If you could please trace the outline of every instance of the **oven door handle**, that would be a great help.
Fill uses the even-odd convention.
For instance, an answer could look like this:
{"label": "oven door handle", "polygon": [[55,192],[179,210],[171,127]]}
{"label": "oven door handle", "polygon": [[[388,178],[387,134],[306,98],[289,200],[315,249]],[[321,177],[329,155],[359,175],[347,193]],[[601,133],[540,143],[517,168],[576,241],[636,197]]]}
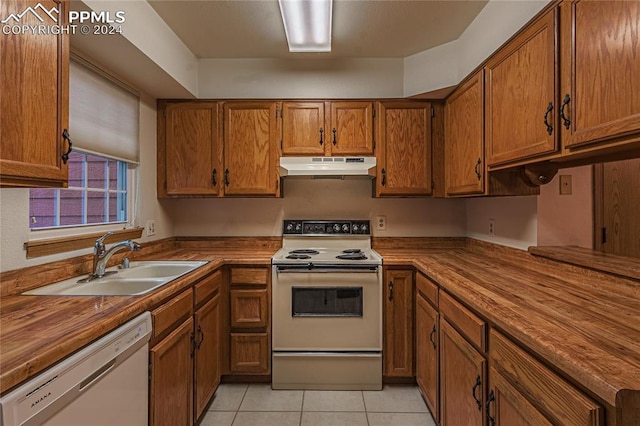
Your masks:
{"label": "oven door handle", "polygon": [[343,265],[314,265],[312,262],[307,264],[287,265],[275,265],[276,269],[276,273],[333,273],[337,272],[344,273],[377,273],[379,267],[376,265],[351,265],[347,266]]}

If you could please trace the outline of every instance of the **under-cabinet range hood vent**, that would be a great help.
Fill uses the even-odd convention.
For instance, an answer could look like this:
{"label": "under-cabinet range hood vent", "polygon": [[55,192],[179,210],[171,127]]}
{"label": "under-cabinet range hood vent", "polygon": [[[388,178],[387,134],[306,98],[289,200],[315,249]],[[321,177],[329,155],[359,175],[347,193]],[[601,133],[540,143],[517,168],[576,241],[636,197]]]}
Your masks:
{"label": "under-cabinet range hood vent", "polygon": [[333,178],[361,177],[372,178],[376,175],[376,157],[280,157],[280,177],[287,177]]}

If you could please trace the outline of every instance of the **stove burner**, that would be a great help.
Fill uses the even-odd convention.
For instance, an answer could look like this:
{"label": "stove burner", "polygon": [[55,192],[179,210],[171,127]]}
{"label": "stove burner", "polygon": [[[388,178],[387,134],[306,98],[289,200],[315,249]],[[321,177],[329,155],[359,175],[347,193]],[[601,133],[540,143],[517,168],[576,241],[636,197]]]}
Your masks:
{"label": "stove burner", "polygon": [[288,255],[285,257],[288,259],[300,260],[309,259],[311,258],[311,256],[306,254],[300,254],[291,252],[293,253]]}
{"label": "stove burner", "polygon": [[[319,251],[312,249],[297,249],[290,251],[289,254],[294,255],[315,255],[319,254]],[[305,257],[309,259],[309,256]]]}
{"label": "stove burner", "polygon": [[357,252],[353,253],[348,253],[336,256],[337,259],[346,260],[365,260],[368,258],[367,257],[364,253],[360,252]]}
{"label": "stove burner", "polygon": [[341,251],[343,252],[341,253],[348,254],[359,254],[363,253],[361,249],[346,249]]}

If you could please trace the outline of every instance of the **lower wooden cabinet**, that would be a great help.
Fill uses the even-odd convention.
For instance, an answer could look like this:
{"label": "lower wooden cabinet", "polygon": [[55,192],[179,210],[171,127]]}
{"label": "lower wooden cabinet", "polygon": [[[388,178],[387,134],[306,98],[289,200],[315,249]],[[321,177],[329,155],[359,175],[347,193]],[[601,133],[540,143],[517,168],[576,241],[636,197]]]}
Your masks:
{"label": "lower wooden cabinet", "polygon": [[445,320],[441,317],[440,324],[440,342],[441,346],[440,361],[441,407],[440,411],[441,425],[460,426],[458,425],[477,426],[484,426],[485,411],[486,359]]}
{"label": "lower wooden cabinet", "polygon": [[410,378],[414,376],[414,340],[413,327],[414,323],[413,302],[414,298],[413,269],[389,269],[384,272],[384,303],[383,310],[384,324],[383,375],[389,377],[406,377]]}
{"label": "lower wooden cabinet", "polygon": [[270,372],[269,363],[270,354],[269,345],[269,337],[267,333],[231,333],[231,353],[230,357],[231,371],[236,373],[259,374],[267,374]]}
{"label": "lower wooden cabinet", "polygon": [[220,382],[221,375],[220,364],[220,349],[221,335],[220,330],[221,326],[220,322],[221,318],[220,313],[220,294],[219,293],[195,312],[195,362],[194,369],[195,419],[200,418],[213,395]]}
{"label": "lower wooden cabinet", "polygon": [[166,337],[152,347],[150,351],[150,425],[155,426],[165,425],[169,426],[193,424],[193,323],[193,319],[190,317]]}
{"label": "lower wooden cabinet", "polygon": [[430,305],[424,297],[419,293],[416,294],[416,344],[416,364],[415,368],[416,372],[416,381],[436,422],[439,420],[439,385],[438,354],[439,350],[438,313],[434,307]]}

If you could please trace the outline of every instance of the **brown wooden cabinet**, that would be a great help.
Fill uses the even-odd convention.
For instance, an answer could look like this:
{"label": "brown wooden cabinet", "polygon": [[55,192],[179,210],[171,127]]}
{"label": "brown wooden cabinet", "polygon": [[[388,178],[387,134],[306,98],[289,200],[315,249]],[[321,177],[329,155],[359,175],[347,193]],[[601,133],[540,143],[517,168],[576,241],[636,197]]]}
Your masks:
{"label": "brown wooden cabinet", "polygon": [[[63,157],[71,147],[66,136],[68,131],[69,63],[69,34],[65,32],[44,34],[28,31],[18,34],[0,34],[0,91],[2,95],[0,101],[0,187],[63,187],[68,181],[68,167]],[[44,25],[53,24],[66,26],[68,22],[69,2],[65,0],[50,0],[36,1],[16,0],[0,2],[0,16],[5,18],[13,14],[20,14],[29,7],[35,7],[38,3],[48,10],[57,9],[58,22],[53,22],[46,15]],[[34,14],[25,14],[18,22],[8,21],[7,28],[12,24],[26,25],[43,25]]]}
{"label": "brown wooden cabinet", "polygon": [[234,267],[230,268],[230,313],[229,372],[233,374],[266,375],[270,374],[270,316],[269,312],[270,288],[270,281],[269,268],[263,267]]}
{"label": "brown wooden cabinet", "polygon": [[445,114],[445,192],[447,196],[466,196],[474,194],[484,194],[486,177],[484,155],[484,70],[480,70],[470,79],[457,88],[446,101]]}
{"label": "brown wooden cabinet", "polygon": [[377,102],[378,115],[376,119],[376,138],[378,142],[376,149],[377,163],[376,196],[390,195],[431,195],[432,187],[431,156],[431,104],[426,102]]}
{"label": "brown wooden cabinet", "polygon": [[325,147],[330,147],[332,144],[326,144],[327,135],[325,123],[325,106],[324,102],[282,102],[282,140],[281,147],[283,155],[319,155],[321,156],[325,154]]}
{"label": "brown wooden cabinet", "polygon": [[[595,426],[604,424],[604,408],[557,375],[497,331],[491,329],[490,338],[491,386],[487,405],[489,409],[488,415],[495,419],[496,424],[508,425],[521,424],[541,425],[548,424],[556,424],[582,426]],[[530,423],[514,423],[525,419]]]}
{"label": "brown wooden cabinet", "polygon": [[279,185],[279,174],[276,166],[278,157],[277,142],[279,142],[277,120],[277,110],[275,102],[229,102],[224,104],[224,170],[222,178],[225,195],[239,195],[246,196],[250,195],[273,196],[278,195]]}
{"label": "brown wooden cabinet", "polygon": [[194,316],[195,321],[194,325],[195,329],[194,337],[195,341],[194,374],[194,406],[195,410],[194,418],[199,420],[220,383],[221,375],[221,343],[222,339],[221,330],[221,306],[222,273],[219,271],[195,285],[195,296],[197,309]]}
{"label": "brown wooden cabinet", "polygon": [[439,421],[439,347],[438,313],[435,307],[430,304],[424,294],[418,290],[418,279],[426,279],[417,273],[416,282],[416,309],[415,318],[416,340],[415,344],[416,350],[415,371],[416,369],[416,381],[436,422]]}
{"label": "brown wooden cabinet", "polygon": [[447,320],[441,317],[440,322],[440,384],[441,400],[440,417],[442,426],[454,426],[458,425],[479,426],[484,425],[485,413],[486,361],[484,357],[452,327]]}
{"label": "brown wooden cabinet", "polygon": [[373,102],[365,101],[345,101],[343,102],[331,102],[331,133],[325,136],[327,143],[331,144],[330,151],[333,156],[355,155],[373,155],[374,151],[373,132],[373,119],[374,115]]}
{"label": "brown wooden cabinet", "polygon": [[639,90],[640,72],[640,35],[637,30],[640,26],[640,4],[635,1],[604,2],[580,0],[566,1],[560,4],[561,40],[560,120],[557,126],[561,129],[563,146],[572,150],[587,147],[599,142],[635,134],[635,140],[640,139],[640,97],[630,94]]}
{"label": "brown wooden cabinet", "polygon": [[485,134],[487,165],[494,166],[554,153],[559,150],[559,123],[555,118],[558,107],[556,100],[556,45],[556,7],[537,20],[493,56],[485,66]]}
{"label": "brown wooden cabinet", "polygon": [[219,105],[215,102],[174,102],[158,101],[158,156],[157,160],[158,174],[158,196],[192,195],[197,196],[216,196],[221,193],[222,183],[222,168],[220,163],[222,151],[222,147],[218,132],[218,111]]}
{"label": "brown wooden cabinet", "polygon": [[413,269],[389,269],[384,272],[384,304],[383,308],[384,326],[383,375],[387,377],[414,377],[414,301]]}

